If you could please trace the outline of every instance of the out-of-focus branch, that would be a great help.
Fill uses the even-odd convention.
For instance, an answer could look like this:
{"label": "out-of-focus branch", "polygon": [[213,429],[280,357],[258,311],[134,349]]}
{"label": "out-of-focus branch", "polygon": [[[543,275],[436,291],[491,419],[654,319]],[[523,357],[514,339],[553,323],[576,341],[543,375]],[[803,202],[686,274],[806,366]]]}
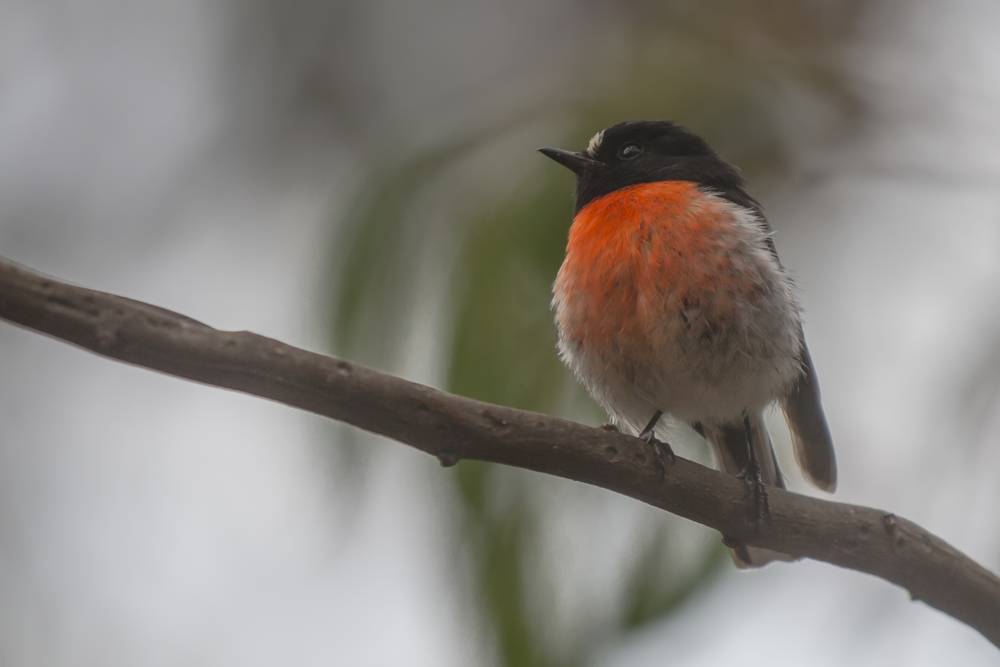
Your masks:
{"label": "out-of-focus branch", "polygon": [[683,459],[669,466],[663,479],[647,445],[635,438],[535,413],[488,404],[449,394],[342,360],[309,352],[248,332],[223,332],[178,314],[140,302],[65,284],[0,259],[0,318],[64,340],[104,356],[198,382],[248,393],[339,420],[418,448],[450,465],[464,458],[500,463],[555,475],[612,490],[718,530],[726,540],[822,561],[871,574],[906,588],[912,596],[964,622],[1000,647],[1000,579],[918,525],[883,511],[821,500],[770,488],[770,519],[756,525],[754,504],[741,480]]}

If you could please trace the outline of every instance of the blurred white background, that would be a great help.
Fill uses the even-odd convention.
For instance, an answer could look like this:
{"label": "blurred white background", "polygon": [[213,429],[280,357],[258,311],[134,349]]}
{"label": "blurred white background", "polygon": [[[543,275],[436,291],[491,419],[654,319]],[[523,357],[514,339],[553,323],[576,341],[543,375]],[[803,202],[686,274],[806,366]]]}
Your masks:
{"label": "blurred white background", "polygon": [[[0,0],[0,255],[62,279],[157,304],[225,329],[248,329],[312,349],[327,349],[324,279],[333,221],[348,203],[373,152],[391,151],[394,140],[428,141],[545,89],[587,85],[573,67],[597,40],[629,40],[613,8],[588,2],[429,2],[309,3],[76,0]],[[118,365],[26,331],[0,325],[0,662],[6,665],[496,665],[492,638],[475,621],[464,567],[450,544],[449,488],[435,462],[398,445],[377,445],[361,486],[334,450],[341,431],[291,409]],[[1000,135],[1000,5],[986,0],[875,2],[837,53],[865,113],[856,130],[833,144],[796,139],[824,110],[792,105],[785,122],[794,168],[765,198],[779,250],[802,287],[807,327],[838,449],[841,485],[836,500],[884,508],[917,521],[996,572],[1000,566]],[[748,573],[727,569],[679,613],[605,643],[589,662],[607,666],[671,665],[992,665],[1000,659],[983,637],[880,580],[807,561]]]}

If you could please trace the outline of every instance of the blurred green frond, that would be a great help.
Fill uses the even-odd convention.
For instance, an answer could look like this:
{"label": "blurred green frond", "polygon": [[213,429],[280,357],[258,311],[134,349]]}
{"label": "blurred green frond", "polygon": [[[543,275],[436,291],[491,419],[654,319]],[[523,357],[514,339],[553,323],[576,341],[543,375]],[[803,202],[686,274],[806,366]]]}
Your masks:
{"label": "blurred green frond", "polygon": [[550,307],[552,281],[561,261],[571,214],[563,174],[549,169],[532,187],[473,223],[456,270],[457,282],[455,330],[448,385],[452,391],[481,400],[531,410],[552,409],[560,393],[572,389],[571,378],[555,354],[556,338]]}
{"label": "blurred green frond", "polygon": [[391,335],[395,328],[390,323],[392,318],[405,316],[402,306],[412,298],[412,283],[406,278],[416,270],[407,246],[409,236],[405,227],[411,213],[410,208],[423,189],[474,142],[476,138],[467,138],[411,155],[400,155],[397,164],[377,169],[368,180],[354,207],[346,216],[333,261],[339,275],[335,277],[338,292],[332,327],[336,348],[346,353],[361,353],[376,359],[390,355],[399,342]]}
{"label": "blurred green frond", "polygon": [[716,542],[693,572],[685,572],[684,580],[664,582],[663,568],[670,556],[669,550],[664,546],[670,542],[670,534],[663,534],[660,538],[652,541],[640,559],[630,582],[632,586],[626,597],[627,603],[622,616],[623,628],[633,629],[668,615],[680,606],[696,591],[716,576],[731,559],[729,549],[720,542]]}

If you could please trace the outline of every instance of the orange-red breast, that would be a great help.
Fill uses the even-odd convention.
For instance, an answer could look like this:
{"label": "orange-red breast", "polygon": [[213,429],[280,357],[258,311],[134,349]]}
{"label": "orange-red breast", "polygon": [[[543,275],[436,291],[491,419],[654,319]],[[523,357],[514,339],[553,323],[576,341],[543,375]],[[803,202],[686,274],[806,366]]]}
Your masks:
{"label": "orange-red breast", "polygon": [[[582,153],[546,148],[540,152],[577,173],[576,210],[563,263],[554,284],[554,304],[561,356],[611,418],[657,447],[662,413],[691,425],[711,446],[718,465],[728,473],[745,475],[755,494],[761,517],[767,514],[766,485],[785,487],[762,415],[765,408],[778,401],[789,424],[797,462],[807,478],[819,488],[832,492],[837,482],[832,442],[820,401],[817,377],[804,340],[794,285],[778,259],[767,222],[758,203],[747,194],[737,169],[720,158],[701,138],[668,121],[626,121],[598,133]],[[735,553],[741,565],[758,565],[780,556],[763,550],[741,548]]]}

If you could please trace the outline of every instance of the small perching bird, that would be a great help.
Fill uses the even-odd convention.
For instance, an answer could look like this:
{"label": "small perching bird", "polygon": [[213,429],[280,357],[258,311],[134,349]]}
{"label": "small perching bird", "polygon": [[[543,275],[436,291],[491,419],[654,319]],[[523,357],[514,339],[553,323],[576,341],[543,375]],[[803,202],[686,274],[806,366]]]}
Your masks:
{"label": "small perching bird", "polygon": [[[661,466],[664,448],[673,457],[669,447],[654,436],[664,414],[691,425],[711,446],[718,465],[727,473],[745,476],[755,496],[760,519],[768,514],[765,484],[785,488],[762,413],[773,402],[780,404],[790,429],[796,460],[809,482],[831,493],[836,485],[836,467],[832,441],[822,409],[816,375],[803,335],[799,307],[791,280],[778,260],[768,224],[759,204],[745,192],[739,171],[716,154],[703,139],[668,121],[628,121],[597,133],[582,153],[544,147],[539,151],[577,174],[576,209],[563,263],[554,284],[554,304],[561,356],[599,404],[618,422],[654,446]],[[765,550],[741,547],[734,552],[739,565],[759,565],[782,556]]]}

